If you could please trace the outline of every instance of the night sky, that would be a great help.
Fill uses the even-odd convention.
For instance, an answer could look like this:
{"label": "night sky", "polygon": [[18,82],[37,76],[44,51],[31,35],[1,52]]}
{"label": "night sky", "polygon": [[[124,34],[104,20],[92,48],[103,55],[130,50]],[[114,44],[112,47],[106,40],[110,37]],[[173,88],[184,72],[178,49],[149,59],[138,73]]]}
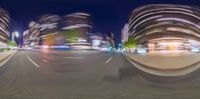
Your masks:
{"label": "night sky", "polygon": [[23,31],[27,29],[28,24],[31,20],[35,20],[38,16],[45,14],[54,14],[63,15],[75,12],[86,12],[91,14],[92,16],[92,20],[94,27],[93,31],[95,32],[99,32],[104,33],[113,32],[115,35],[117,42],[120,42],[121,29],[128,20],[129,15],[132,10],[137,7],[140,6],[148,4],[180,4],[193,5],[200,6],[200,0],[0,0],[0,7],[2,7],[10,12],[12,20],[11,27],[11,32],[16,30],[22,33]]}

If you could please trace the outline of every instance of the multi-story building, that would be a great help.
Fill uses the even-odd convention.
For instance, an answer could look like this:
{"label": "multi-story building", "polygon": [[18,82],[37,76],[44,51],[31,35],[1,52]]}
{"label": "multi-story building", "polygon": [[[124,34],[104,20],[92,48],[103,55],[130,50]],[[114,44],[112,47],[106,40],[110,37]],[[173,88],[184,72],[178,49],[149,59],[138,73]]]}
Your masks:
{"label": "multi-story building", "polygon": [[0,47],[8,45],[6,44],[9,39],[10,35],[9,31],[9,27],[10,21],[9,12],[2,8],[0,8]]}
{"label": "multi-story building", "polygon": [[29,23],[29,26],[28,30],[24,31],[23,36],[23,41],[24,45],[29,45],[27,46],[31,45],[32,46],[39,45],[39,41],[40,29],[40,24],[37,22],[32,21],[32,22]]}
{"label": "multi-story building", "polygon": [[144,45],[148,48],[149,52],[158,51],[189,51],[195,47],[200,47],[200,8],[195,6],[176,5],[164,4],[151,4],[153,5],[148,5],[140,7],[134,10],[131,14],[131,16],[129,20],[129,35],[136,40],[139,45]]}
{"label": "multi-story building", "polygon": [[[61,20],[60,16],[56,15],[44,15],[40,17],[35,21],[33,21],[29,23],[29,27],[28,30],[25,31],[23,35],[24,37],[24,45],[33,46],[37,46],[48,43],[47,39],[49,36],[50,35],[55,34],[58,30],[59,32],[59,21]],[[51,46],[52,44],[52,43],[50,44]],[[50,39],[49,41],[51,42]]]}
{"label": "multi-story building", "polygon": [[30,44],[29,36],[30,36],[29,30],[27,30],[23,32],[23,45],[27,45],[26,46]]}
{"label": "multi-story building", "polygon": [[[26,33],[25,31],[24,38],[27,38],[23,40],[26,41],[30,42],[28,43],[24,42],[24,44],[35,45],[69,45],[68,43],[72,44],[72,42],[67,42],[68,40],[66,39],[71,39],[68,37],[74,36],[73,38],[77,39],[76,40],[73,44],[87,44],[88,35],[87,34],[92,28],[92,27],[89,23],[89,16],[91,15],[84,13],[72,13],[74,14],[70,14],[63,17],[56,15],[44,15],[40,17],[37,21],[33,22],[30,23],[28,31],[30,33]],[[77,35],[71,35],[72,32],[68,32],[70,31],[77,31],[73,33]]]}
{"label": "multi-story building", "polygon": [[128,30],[129,30],[128,26],[130,25],[126,24],[125,25],[122,30],[121,33],[121,43],[123,43],[127,41],[128,41],[129,34]]}
{"label": "multi-story building", "polygon": [[39,32],[40,30],[40,34],[38,35],[39,37],[39,45],[56,45],[57,43],[55,39],[59,36],[56,35],[59,35],[60,27],[59,27],[61,19],[61,17],[57,15],[43,15],[43,16],[39,18],[38,23],[40,24],[39,28],[40,26]]}
{"label": "multi-story building", "polygon": [[[77,45],[77,46],[81,45],[79,46],[84,45],[89,45],[88,41],[89,37],[88,33],[90,33],[92,28],[90,21],[90,15],[86,13],[73,13],[71,14],[65,15],[63,19],[62,30],[64,31],[75,30],[77,34],[73,37],[75,42],[71,43],[73,42],[69,43],[74,46]],[[69,39],[71,39],[70,37]]]}
{"label": "multi-story building", "polygon": [[78,30],[80,34],[79,36],[84,38],[85,37],[89,36],[86,34],[91,31],[92,27],[90,21],[90,15],[86,13],[73,13],[71,14],[65,15],[63,19],[63,25],[62,29],[65,30],[74,29]]}

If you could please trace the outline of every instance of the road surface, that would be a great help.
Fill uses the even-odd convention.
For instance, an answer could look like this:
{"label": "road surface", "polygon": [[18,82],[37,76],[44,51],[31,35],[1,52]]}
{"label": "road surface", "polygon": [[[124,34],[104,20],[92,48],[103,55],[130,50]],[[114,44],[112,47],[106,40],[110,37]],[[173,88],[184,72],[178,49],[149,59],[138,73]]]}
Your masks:
{"label": "road surface", "polygon": [[127,61],[124,56],[118,53],[99,52],[91,51],[85,52],[79,51],[75,52],[71,51],[67,52],[57,52],[33,50],[20,50],[3,66],[0,69],[0,95],[1,99],[196,99],[200,98],[200,84],[199,71],[194,72],[193,74],[189,74],[184,77],[166,78],[168,77],[157,77],[150,75],[138,70]]}

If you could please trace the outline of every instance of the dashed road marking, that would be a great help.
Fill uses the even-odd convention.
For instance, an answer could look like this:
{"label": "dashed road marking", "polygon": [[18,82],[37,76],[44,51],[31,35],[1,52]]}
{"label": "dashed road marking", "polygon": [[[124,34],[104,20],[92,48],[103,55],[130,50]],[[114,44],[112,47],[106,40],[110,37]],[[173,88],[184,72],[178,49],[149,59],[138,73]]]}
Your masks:
{"label": "dashed road marking", "polygon": [[41,61],[46,62],[46,63],[50,61],[43,59],[41,59]]}
{"label": "dashed road marking", "polygon": [[63,58],[75,59],[81,59],[85,57],[65,57]]}
{"label": "dashed road marking", "polygon": [[112,59],[112,57],[110,57],[105,63],[105,64],[109,63]]}
{"label": "dashed road marking", "polygon": [[33,64],[37,67],[41,67],[36,63],[28,56],[26,56],[32,64]]}

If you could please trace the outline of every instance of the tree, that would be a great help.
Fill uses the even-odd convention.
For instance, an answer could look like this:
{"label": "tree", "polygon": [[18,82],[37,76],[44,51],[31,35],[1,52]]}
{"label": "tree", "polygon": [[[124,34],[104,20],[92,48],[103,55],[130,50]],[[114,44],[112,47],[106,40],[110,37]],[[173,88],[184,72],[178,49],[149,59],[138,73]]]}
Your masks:
{"label": "tree", "polygon": [[123,47],[128,49],[135,48],[136,48],[136,42],[133,38],[129,37],[127,43],[126,41],[123,45]]}
{"label": "tree", "polygon": [[77,36],[78,38],[80,34],[78,33],[80,32],[74,29],[69,29],[71,30],[67,30],[61,33],[62,34],[65,36],[67,42],[70,43],[76,43],[77,41]]}
{"label": "tree", "polygon": [[7,40],[7,45],[10,46],[17,46],[16,42],[9,40],[8,42]]}

